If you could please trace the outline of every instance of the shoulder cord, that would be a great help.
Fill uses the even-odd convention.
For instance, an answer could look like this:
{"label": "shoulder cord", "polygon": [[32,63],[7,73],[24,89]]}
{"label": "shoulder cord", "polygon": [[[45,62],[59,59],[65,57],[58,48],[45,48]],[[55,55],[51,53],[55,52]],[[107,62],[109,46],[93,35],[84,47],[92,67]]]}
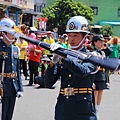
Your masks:
{"label": "shoulder cord", "polygon": [[2,62],[2,72],[1,81],[0,82],[2,83],[4,78],[4,74],[5,66],[5,55],[4,58]]}
{"label": "shoulder cord", "polygon": [[4,75],[5,63],[5,59],[3,59],[2,66],[2,73],[1,82],[3,82]]}

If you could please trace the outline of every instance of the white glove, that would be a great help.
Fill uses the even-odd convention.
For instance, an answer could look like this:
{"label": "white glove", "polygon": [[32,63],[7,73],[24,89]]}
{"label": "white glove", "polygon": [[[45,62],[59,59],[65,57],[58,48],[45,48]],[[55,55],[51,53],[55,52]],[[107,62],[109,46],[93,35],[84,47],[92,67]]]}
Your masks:
{"label": "white glove", "polygon": [[53,54],[52,62],[55,64],[60,61],[61,58],[62,57],[56,54]]}
{"label": "white glove", "polygon": [[52,43],[50,46],[50,50],[53,51],[57,50],[59,48],[63,48],[63,46],[59,44],[55,43]]}
{"label": "white glove", "polygon": [[23,92],[17,92],[16,97],[18,98],[23,97]]}
{"label": "white glove", "polygon": [[[50,46],[50,50],[53,51],[54,51],[60,48],[63,48],[63,46],[59,44],[55,43],[52,43]],[[57,63],[61,58],[62,57],[56,54],[53,54],[52,62],[55,63]]]}
{"label": "white glove", "polygon": [[110,84],[108,83],[106,83],[107,89],[110,89]]}

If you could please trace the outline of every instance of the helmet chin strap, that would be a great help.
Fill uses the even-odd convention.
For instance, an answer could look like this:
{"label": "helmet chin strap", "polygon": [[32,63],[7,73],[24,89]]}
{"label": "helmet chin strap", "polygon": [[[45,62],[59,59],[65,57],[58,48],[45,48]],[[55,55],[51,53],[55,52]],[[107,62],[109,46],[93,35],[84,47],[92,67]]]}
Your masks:
{"label": "helmet chin strap", "polygon": [[71,49],[75,49],[79,48],[84,41],[87,35],[88,34],[86,34],[79,44],[76,46],[71,46]]}
{"label": "helmet chin strap", "polygon": [[9,39],[4,32],[2,32],[5,37],[8,41],[12,43],[12,42],[16,41],[14,39],[12,40]]}

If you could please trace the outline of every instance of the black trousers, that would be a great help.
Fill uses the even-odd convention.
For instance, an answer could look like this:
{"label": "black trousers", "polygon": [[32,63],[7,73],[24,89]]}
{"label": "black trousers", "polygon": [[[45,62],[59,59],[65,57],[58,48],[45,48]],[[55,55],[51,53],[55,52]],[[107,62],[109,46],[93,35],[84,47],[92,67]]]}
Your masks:
{"label": "black trousers", "polygon": [[3,97],[2,100],[2,120],[12,120],[13,113],[16,99],[16,96],[13,97],[13,96],[9,97]]}
{"label": "black trousers", "polygon": [[27,61],[26,63],[25,59],[20,59],[20,69],[23,69],[23,73],[26,78],[28,76],[27,67]]}
{"label": "black trousers", "polygon": [[39,65],[39,62],[37,62],[29,60],[29,66],[30,78],[29,83],[30,85],[34,84],[32,83],[37,84],[35,80],[35,77],[39,75],[38,69]]}
{"label": "black trousers", "polygon": [[37,85],[38,83],[41,87],[45,87],[44,81],[44,77],[36,76],[35,78]]}
{"label": "black trousers", "polygon": [[[63,95],[59,95],[57,99],[57,102],[55,108],[55,120],[97,120],[96,114],[94,109],[93,106],[92,99],[92,95],[90,94],[91,95],[87,94],[77,94],[79,95],[70,96],[69,99],[65,99],[67,98]],[[84,100],[84,95],[87,99],[88,100]]]}

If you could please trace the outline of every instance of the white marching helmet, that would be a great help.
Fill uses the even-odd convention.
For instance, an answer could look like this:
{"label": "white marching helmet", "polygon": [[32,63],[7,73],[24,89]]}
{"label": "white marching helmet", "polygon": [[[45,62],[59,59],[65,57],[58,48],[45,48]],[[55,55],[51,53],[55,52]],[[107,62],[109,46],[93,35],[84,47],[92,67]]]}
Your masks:
{"label": "white marching helmet", "polygon": [[15,24],[11,19],[7,18],[2,18],[4,19],[0,20],[0,31],[12,33],[12,32],[16,32],[15,31],[14,29],[16,25]]}
{"label": "white marching helmet", "polygon": [[75,16],[71,18],[70,18],[68,22],[67,21],[66,32],[82,32],[89,33],[88,28],[88,21],[86,20],[87,19],[82,16]]}
{"label": "white marching helmet", "polygon": [[15,21],[10,20],[12,19],[6,18],[4,18],[0,20],[0,32],[2,32],[8,41],[12,42],[16,41],[14,39],[12,40],[9,39],[5,33],[6,32],[11,34],[15,36],[15,33],[21,33],[21,30],[17,27],[16,26],[14,22]]}

